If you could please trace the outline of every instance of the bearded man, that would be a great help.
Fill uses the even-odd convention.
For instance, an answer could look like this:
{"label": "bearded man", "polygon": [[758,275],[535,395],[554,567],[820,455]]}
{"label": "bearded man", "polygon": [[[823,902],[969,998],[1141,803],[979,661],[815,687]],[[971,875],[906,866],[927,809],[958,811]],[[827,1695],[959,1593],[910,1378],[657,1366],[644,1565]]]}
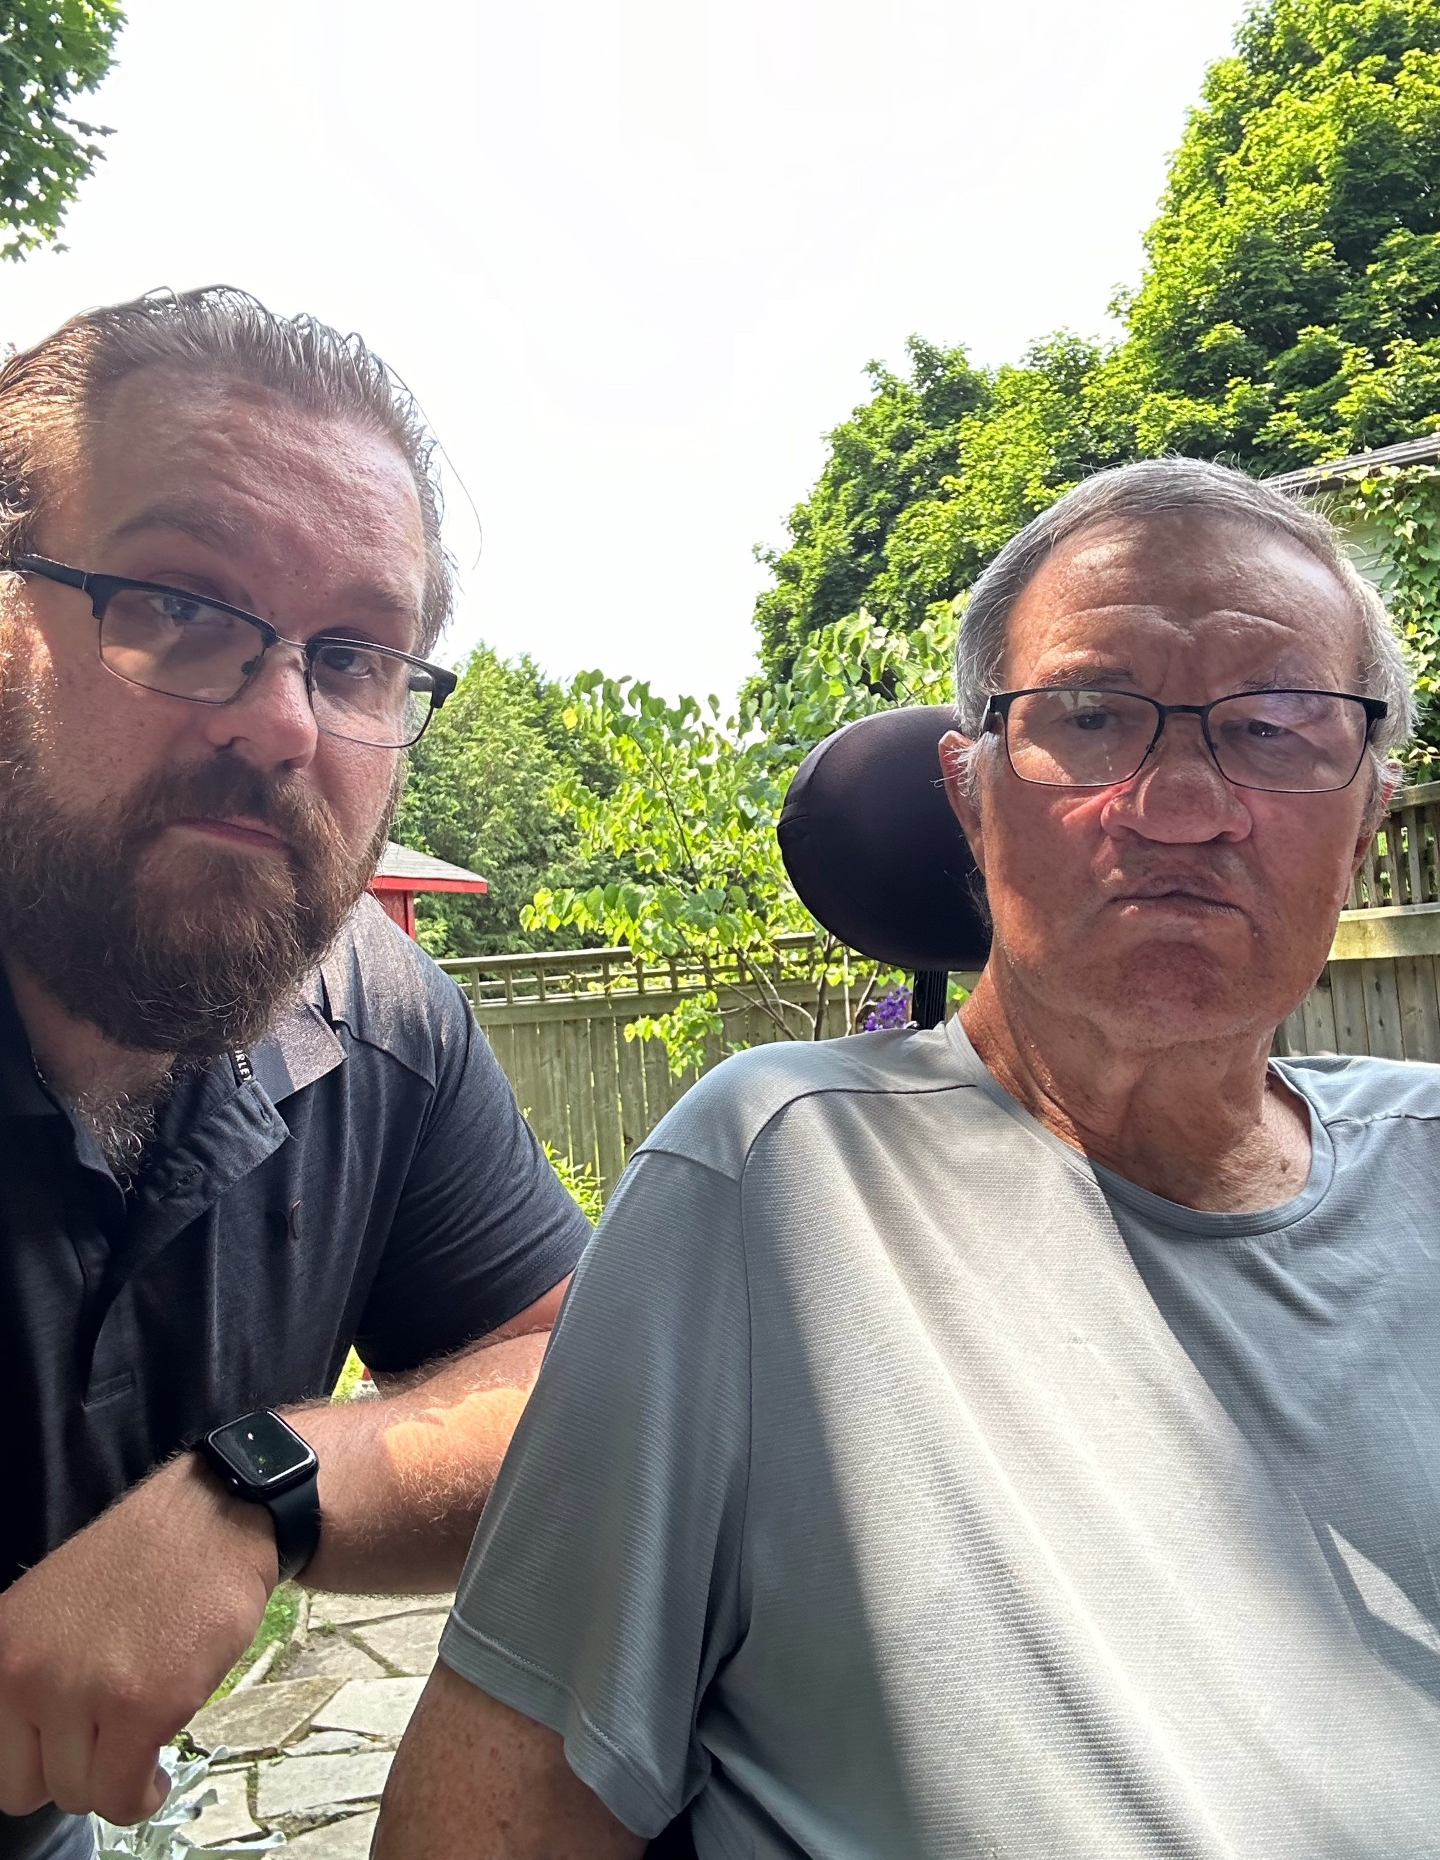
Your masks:
{"label": "bearded man", "polygon": [[1167,459],[1096,475],[1013,538],[974,588],[960,638],[956,732],[942,746],[949,791],[984,878],[995,936],[980,984],[948,1025],[741,1054],[705,1077],[642,1145],[586,1254],[473,1552],[433,1674],[391,1772],[376,1860],[626,1860],[683,1811],[702,1860],[1222,1860],[1415,1860],[1440,1850],[1440,1068],[1360,1059],[1270,1060],[1273,1034],[1321,973],[1351,880],[1383,810],[1411,713],[1404,666],[1384,611],[1322,519],[1236,472]]}
{"label": "bearded man", "polygon": [[[362,342],[223,288],[147,298],[80,316],[0,369],[0,1380],[7,1417],[0,1457],[0,1856],[81,1854],[91,1846],[87,1810],[127,1823],[154,1811],[166,1791],[156,1757],[242,1653],[280,1575],[339,1590],[439,1590],[451,1586],[589,1227],[548,1166],[457,989],[362,894],[387,836],[407,749],[455,681],[428,660],[452,600],[430,438],[409,396]],[[377,1374],[384,1399],[354,1406],[296,1406],[326,1396],[353,1341]]]}

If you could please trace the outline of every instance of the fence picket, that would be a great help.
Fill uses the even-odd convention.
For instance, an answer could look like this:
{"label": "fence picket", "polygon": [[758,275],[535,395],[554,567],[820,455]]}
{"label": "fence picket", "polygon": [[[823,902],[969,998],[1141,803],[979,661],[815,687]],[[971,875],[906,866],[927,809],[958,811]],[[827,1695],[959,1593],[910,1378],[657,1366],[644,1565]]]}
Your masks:
{"label": "fence picket", "polygon": [[1404,1057],[1401,1029],[1401,1016],[1394,961],[1382,960],[1363,961],[1358,964],[1365,1005],[1366,1039],[1368,1052],[1375,1057],[1399,1059]]}

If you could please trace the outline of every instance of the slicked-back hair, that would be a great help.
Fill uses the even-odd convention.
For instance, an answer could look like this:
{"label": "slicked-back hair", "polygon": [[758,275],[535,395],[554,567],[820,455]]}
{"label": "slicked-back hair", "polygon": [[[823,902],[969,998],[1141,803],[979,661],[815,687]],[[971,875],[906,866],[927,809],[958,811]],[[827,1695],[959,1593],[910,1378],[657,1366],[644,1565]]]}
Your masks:
{"label": "slicked-back hair", "polygon": [[124,377],[143,367],[162,367],[214,381],[234,381],[267,389],[321,415],[352,422],[391,440],[410,469],[421,511],[426,563],[421,650],[432,649],[452,611],[453,573],[441,539],[442,498],[436,465],[436,443],[411,393],[357,334],[343,335],[311,316],[278,317],[247,292],[223,285],[180,292],[160,291],[75,316],[34,346],[11,356],[0,369],[0,563],[32,548],[38,525],[64,476],[79,461],[87,429],[103,418],[107,397]]}
{"label": "slicked-back hair", "polygon": [[1095,473],[1035,518],[998,552],[974,586],[961,628],[955,659],[958,726],[964,735],[978,739],[988,700],[1001,686],[1009,617],[1020,595],[1054,550],[1083,531],[1114,521],[1165,513],[1187,513],[1242,520],[1298,544],[1330,570],[1354,604],[1362,628],[1362,662],[1357,668],[1360,693],[1384,700],[1389,715],[1376,726],[1371,748],[1378,772],[1391,751],[1409,737],[1414,728],[1414,701],[1411,680],[1397,632],[1381,597],[1357,570],[1337,529],[1323,514],[1273,485],[1217,464],[1179,456],[1139,462]]}

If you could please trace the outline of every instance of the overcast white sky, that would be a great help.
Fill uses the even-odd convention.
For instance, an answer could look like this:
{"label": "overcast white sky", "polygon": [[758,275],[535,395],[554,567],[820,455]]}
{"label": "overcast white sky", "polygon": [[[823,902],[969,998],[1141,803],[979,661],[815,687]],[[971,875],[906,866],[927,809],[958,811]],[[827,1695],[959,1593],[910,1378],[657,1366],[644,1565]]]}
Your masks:
{"label": "overcast white sky", "polygon": [[732,693],[753,664],[751,604],[764,579],[751,545],[782,542],[784,518],[821,469],[824,435],[864,394],[868,358],[900,364],[911,331],[1000,363],[1057,326],[1099,334],[1112,287],[1138,275],[1141,237],[1207,63],[1227,51],[1241,0],[569,0],[131,0],[116,72],[80,113],[114,127],[107,158],[67,221],[67,248],[0,269],[0,341],[30,342],[76,309],[162,284],[239,283],[282,311],[309,310],[372,341],[418,393],[480,515],[484,537],[452,480],[450,535],[465,589],[446,657],[483,638],[561,675],[592,665],[648,677],[663,690]]}

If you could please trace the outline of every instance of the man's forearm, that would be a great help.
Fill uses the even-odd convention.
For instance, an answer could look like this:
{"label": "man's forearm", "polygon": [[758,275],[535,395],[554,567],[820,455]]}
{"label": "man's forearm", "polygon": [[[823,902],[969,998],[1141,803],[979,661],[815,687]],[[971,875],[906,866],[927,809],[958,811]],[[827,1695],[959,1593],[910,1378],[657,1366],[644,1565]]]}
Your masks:
{"label": "man's forearm", "polygon": [[301,1578],[308,1585],[342,1591],[439,1591],[454,1587],[482,1507],[539,1370],[548,1331],[500,1340],[464,1353],[402,1392],[371,1400],[289,1411],[288,1417],[318,1453],[322,1525],[319,1549]]}

